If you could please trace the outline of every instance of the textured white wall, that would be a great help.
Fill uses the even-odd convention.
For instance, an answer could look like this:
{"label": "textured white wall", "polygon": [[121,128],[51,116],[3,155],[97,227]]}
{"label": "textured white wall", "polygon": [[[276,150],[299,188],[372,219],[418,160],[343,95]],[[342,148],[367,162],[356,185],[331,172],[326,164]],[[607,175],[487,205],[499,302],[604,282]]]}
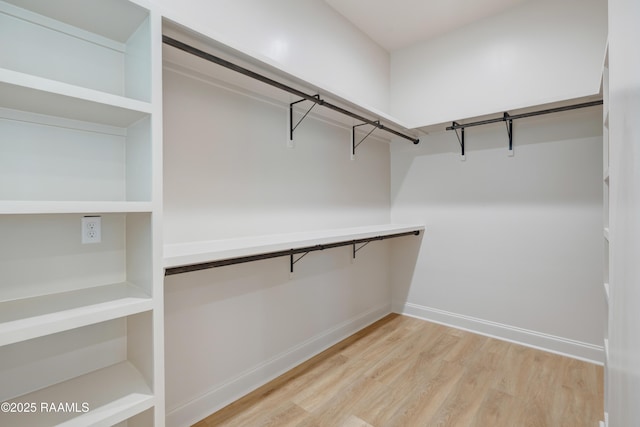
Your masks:
{"label": "textured white wall", "polygon": [[640,307],[640,217],[640,131],[637,126],[640,115],[640,59],[637,42],[640,38],[640,3],[632,0],[611,0],[609,12],[610,26],[609,45],[610,109],[610,154],[611,248],[609,339],[610,344],[609,377],[609,426],[628,426],[637,425],[640,415]]}
{"label": "textured white wall", "polygon": [[428,41],[395,51],[391,54],[391,114],[415,127],[423,126],[596,94],[599,89],[602,61],[607,32],[606,13],[606,0],[543,0],[529,2],[498,15],[488,18]]}
{"label": "textured white wall", "polygon": [[162,7],[166,16],[203,34],[268,63],[308,82],[375,109],[385,112],[389,111],[389,54],[321,0],[273,0],[269,1],[251,0],[153,0]]}
{"label": "textured white wall", "polygon": [[[350,160],[350,129],[309,116],[295,131],[295,149],[286,148],[286,118],[289,112],[281,105],[238,93],[164,68],[164,217],[165,243],[388,223],[390,208],[390,155],[388,142],[372,138],[358,148],[357,160]],[[296,264],[294,278],[289,278],[289,261],[287,257],[167,277],[165,281],[166,398],[168,426],[191,424],[309,357],[390,312],[389,257],[388,242],[376,242],[359,252],[353,263],[350,246],[312,253]]]}
{"label": "textured white wall", "polygon": [[427,229],[420,248],[418,242],[393,248],[393,303],[396,310],[585,358],[601,359],[604,317],[602,282],[602,150],[601,107],[577,111],[516,121],[514,125],[515,157],[507,157],[507,135],[503,124],[468,129],[466,133],[466,161],[460,161],[458,140],[452,131],[428,135],[418,147],[392,146],[392,222],[424,222]]}

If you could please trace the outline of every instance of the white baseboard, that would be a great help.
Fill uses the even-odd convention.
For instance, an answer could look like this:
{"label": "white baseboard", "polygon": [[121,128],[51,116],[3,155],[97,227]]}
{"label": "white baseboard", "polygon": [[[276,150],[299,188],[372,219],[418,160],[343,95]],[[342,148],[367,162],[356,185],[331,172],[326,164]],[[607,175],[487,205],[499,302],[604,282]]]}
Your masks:
{"label": "white baseboard", "polygon": [[597,364],[602,365],[604,360],[604,347],[600,346],[533,331],[508,325],[467,316],[410,303],[404,303],[393,307],[394,312],[403,314],[452,327],[514,343],[573,358]]}
{"label": "white baseboard", "polygon": [[176,427],[189,426],[195,423],[277,377],[335,344],[391,313],[391,304],[385,304],[369,310],[313,337],[240,374],[206,393],[180,406],[167,411],[165,422],[167,427]]}

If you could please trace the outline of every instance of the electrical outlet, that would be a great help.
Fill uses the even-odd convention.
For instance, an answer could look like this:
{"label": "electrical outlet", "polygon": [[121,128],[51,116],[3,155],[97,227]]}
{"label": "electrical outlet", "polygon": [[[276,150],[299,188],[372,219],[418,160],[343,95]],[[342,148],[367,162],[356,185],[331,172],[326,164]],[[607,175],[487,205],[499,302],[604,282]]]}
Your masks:
{"label": "electrical outlet", "polygon": [[82,231],[81,238],[82,244],[97,243],[101,242],[101,216],[83,216],[81,223],[82,227]]}

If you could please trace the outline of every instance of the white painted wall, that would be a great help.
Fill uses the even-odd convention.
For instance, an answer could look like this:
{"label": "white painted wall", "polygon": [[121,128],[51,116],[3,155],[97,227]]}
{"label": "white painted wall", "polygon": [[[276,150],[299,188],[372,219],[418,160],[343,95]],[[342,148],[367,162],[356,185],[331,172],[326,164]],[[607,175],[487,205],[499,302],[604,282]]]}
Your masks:
{"label": "white painted wall", "polygon": [[[310,114],[295,131],[295,149],[286,148],[288,110],[278,102],[261,100],[164,68],[164,215],[165,243],[388,223],[390,212],[390,156],[388,143],[373,137],[359,147],[356,161],[350,161],[350,128],[325,122]],[[280,258],[167,277],[165,281],[166,394],[167,426],[188,425],[202,418],[263,383],[390,312],[389,242],[374,242],[358,253],[357,260],[352,263],[350,246],[310,254],[295,265],[295,277],[289,278],[289,258]]]}
{"label": "white painted wall", "polygon": [[477,22],[434,39],[392,52],[391,59],[391,114],[415,127],[423,126],[597,94],[599,89],[602,60],[607,33],[606,0],[542,0],[528,2],[500,14]]}
{"label": "white painted wall", "polygon": [[424,222],[427,230],[419,248],[417,240],[408,245],[393,246],[393,308],[397,311],[587,359],[602,361],[603,326],[605,317],[602,284],[602,148],[601,107],[514,121],[515,157],[507,157],[507,134],[503,124],[466,130],[466,161],[461,161],[458,142],[453,131],[428,135],[419,146],[392,145],[392,222]]}
{"label": "white painted wall", "polygon": [[[205,240],[389,223],[389,144],[372,136],[358,148],[357,161],[350,160],[351,128],[307,118],[299,125],[294,134],[295,149],[286,148],[288,105],[265,102],[165,69],[165,123],[164,138],[165,244],[197,240]],[[293,121],[299,120],[301,116],[296,114]]]}
{"label": "white painted wall", "polygon": [[640,55],[638,55],[637,42],[640,38],[640,29],[637,24],[640,19],[640,3],[630,0],[610,0],[609,5],[609,21],[610,133],[610,192],[611,214],[610,221],[611,249],[609,339],[610,346],[609,373],[609,426],[635,426],[640,418],[640,315],[640,206],[640,131],[637,126],[640,115]]}
{"label": "white painted wall", "polygon": [[371,108],[385,112],[389,111],[389,54],[321,0],[162,0],[153,0],[160,5],[167,17],[191,28],[209,37],[274,66],[303,80]]}

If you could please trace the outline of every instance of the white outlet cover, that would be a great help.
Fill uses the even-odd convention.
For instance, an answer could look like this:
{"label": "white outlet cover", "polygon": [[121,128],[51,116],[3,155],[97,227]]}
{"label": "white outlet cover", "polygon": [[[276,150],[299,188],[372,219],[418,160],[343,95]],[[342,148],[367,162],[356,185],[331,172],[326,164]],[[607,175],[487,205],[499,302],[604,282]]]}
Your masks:
{"label": "white outlet cover", "polygon": [[101,216],[86,216],[82,217],[81,226],[81,240],[82,244],[101,243]]}

